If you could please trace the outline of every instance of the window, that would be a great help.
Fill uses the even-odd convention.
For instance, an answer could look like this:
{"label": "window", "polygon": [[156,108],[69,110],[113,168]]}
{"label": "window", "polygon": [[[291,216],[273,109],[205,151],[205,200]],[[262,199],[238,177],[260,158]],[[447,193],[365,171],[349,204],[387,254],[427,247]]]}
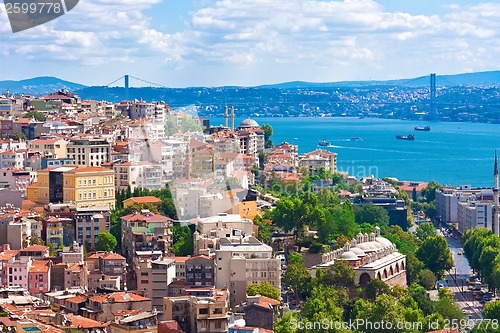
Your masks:
{"label": "window", "polygon": [[200,315],[204,315],[208,314],[208,308],[201,308],[200,310],[199,308],[199,313]]}
{"label": "window", "polygon": [[86,185],[87,183],[85,179],[83,182],[83,185]]}

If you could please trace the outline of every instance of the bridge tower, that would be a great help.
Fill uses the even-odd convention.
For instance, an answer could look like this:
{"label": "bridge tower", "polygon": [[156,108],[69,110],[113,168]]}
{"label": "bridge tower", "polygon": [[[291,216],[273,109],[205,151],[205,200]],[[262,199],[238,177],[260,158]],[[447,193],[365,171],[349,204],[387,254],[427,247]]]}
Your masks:
{"label": "bridge tower", "polygon": [[437,74],[433,73],[430,76],[430,113],[431,119],[435,119],[437,117],[436,104],[436,75]]}
{"label": "bridge tower", "polygon": [[126,99],[129,100],[129,75],[124,75],[124,85],[125,89]]}

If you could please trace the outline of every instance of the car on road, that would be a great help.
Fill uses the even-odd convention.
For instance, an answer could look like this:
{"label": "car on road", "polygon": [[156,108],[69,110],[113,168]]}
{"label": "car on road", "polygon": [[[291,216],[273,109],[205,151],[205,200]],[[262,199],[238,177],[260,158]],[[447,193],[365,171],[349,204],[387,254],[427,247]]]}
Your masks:
{"label": "car on road", "polygon": [[456,254],[461,255],[462,255],[462,252],[460,251]]}

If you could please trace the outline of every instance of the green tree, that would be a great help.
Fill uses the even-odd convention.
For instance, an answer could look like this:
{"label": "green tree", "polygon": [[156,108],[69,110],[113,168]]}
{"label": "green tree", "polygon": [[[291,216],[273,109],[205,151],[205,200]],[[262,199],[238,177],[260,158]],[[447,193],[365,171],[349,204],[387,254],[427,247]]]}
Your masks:
{"label": "green tree", "polygon": [[262,218],[261,216],[257,215],[254,219],[254,224],[258,226],[257,238],[262,242],[268,244],[270,244],[272,238],[271,235],[272,226],[272,222],[271,220],[266,218]]}
{"label": "green tree", "polygon": [[55,257],[57,254],[57,252],[54,246],[50,241],[47,246],[48,246],[49,250],[49,254],[51,257]]}
{"label": "green tree", "polygon": [[407,267],[406,268],[407,280],[407,284],[410,285],[414,283],[420,282],[420,277],[419,275],[421,271],[424,267],[424,263],[418,259],[415,253],[408,253],[410,254],[406,254]]}
{"label": "green tree", "polygon": [[[385,328],[382,333],[401,333],[401,330],[397,329],[397,323],[402,323],[406,321],[404,316],[405,314],[405,310],[401,304],[395,301],[391,294],[383,294],[378,296],[374,302],[368,301],[363,299],[359,299],[355,302],[353,312],[354,316],[354,320],[359,320],[359,323],[365,327],[358,327],[362,332],[371,333],[381,333],[380,327],[373,326],[373,323],[382,323],[380,322],[391,323],[392,328],[387,323]],[[405,330],[405,333],[416,333],[415,331]]]}
{"label": "green tree", "polygon": [[9,140],[10,139],[17,141],[21,140],[25,140],[27,139],[26,135],[21,132],[17,131],[13,133],[9,136]]}
{"label": "green tree", "polygon": [[439,291],[439,299],[436,303],[435,307],[435,311],[443,316],[443,318],[449,319],[451,320],[455,319],[459,320],[464,318],[465,315],[458,306],[454,304],[454,294],[447,288],[441,288]]}
{"label": "green tree", "polygon": [[411,284],[408,289],[409,295],[417,302],[418,306],[423,312],[425,315],[429,315],[435,312],[435,302],[431,301],[427,294],[427,293],[424,287],[420,285],[416,284]]}
{"label": "green tree", "polygon": [[438,236],[433,236],[435,237],[430,237],[425,240],[416,253],[417,258],[423,262],[425,267],[431,270],[438,278],[442,278],[444,276],[444,272],[450,270],[454,265],[453,259],[452,255],[445,238]]}
{"label": "green tree", "polygon": [[262,130],[264,130],[264,136],[265,144],[265,148],[271,148],[274,146],[270,138],[273,134],[273,129],[271,125],[267,124],[263,124],[261,127]]}
{"label": "green tree", "polygon": [[484,280],[489,286],[494,287],[495,285],[494,271],[496,263],[495,260],[499,257],[500,251],[500,247],[493,247],[489,245],[482,249],[481,254],[479,259],[479,263],[482,269],[481,274]]}
{"label": "green tree", "polygon": [[426,290],[430,290],[434,289],[437,281],[437,279],[433,272],[428,269],[423,269],[419,274],[419,282]]}
{"label": "green tree", "polygon": [[295,294],[297,299],[301,294],[305,294],[309,289],[311,281],[311,276],[304,265],[289,264],[284,274],[283,279],[284,283],[292,288]]}
{"label": "green tree", "polygon": [[420,240],[425,241],[427,238],[437,236],[437,232],[435,227],[433,223],[431,222],[424,222],[417,227],[416,231],[416,235]]}
{"label": "green tree", "polygon": [[380,227],[387,226],[389,225],[389,217],[387,211],[382,207],[371,204],[366,204],[361,206],[355,206],[354,211],[356,221],[359,225],[365,222],[372,225],[376,225]]}
{"label": "green tree", "polygon": [[288,259],[288,263],[301,266],[305,264],[305,263],[301,254],[296,252],[293,252],[289,254]]}
{"label": "green tree", "polygon": [[375,301],[378,296],[385,294],[390,294],[390,288],[386,283],[381,280],[377,279],[371,279],[365,287],[364,292],[366,298],[372,301]]}
{"label": "green tree", "polygon": [[29,245],[41,245],[45,246],[46,245],[44,241],[39,237],[36,235],[31,235],[29,239]]}
{"label": "green tree", "polygon": [[440,188],[441,186],[439,183],[433,180],[427,185],[427,187],[422,190],[421,194],[424,199],[427,203],[430,203],[434,201],[435,200],[435,196],[436,190]]}
{"label": "green tree", "polygon": [[327,285],[331,285],[337,287],[337,288],[352,287],[355,285],[356,273],[352,267],[345,261],[341,260],[336,260],[333,265],[328,267],[323,274],[323,283]]}
{"label": "green tree", "polygon": [[[303,315],[308,321],[315,322],[321,322],[325,321],[332,322],[341,322],[343,315],[343,307],[347,300],[347,294],[343,291],[331,286],[320,285],[313,288],[311,294],[307,299],[303,307]],[[324,332],[336,332],[327,330]]]}
{"label": "green tree", "polygon": [[493,301],[486,304],[483,311],[483,315],[485,319],[500,319],[500,302],[498,299],[497,301]]}
{"label": "green tree", "polygon": [[36,111],[30,111],[26,113],[24,117],[27,118],[33,118],[37,121],[40,122],[44,122],[46,119],[46,117],[44,113]]}
{"label": "green tree", "polygon": [[175,255],[179,256],[183,256],[192,255],[194,251],[194,245],[193,234],[190,228],[187,226],[173,225],[173,240],[172,251]]}
{"label": "green tree", "polygon": [[115,248],[117,244],[117,239],[111,233],[107,232],[102,232],[98,234],[98,240],[96,245],[96,249],[101,251],[112,252]]}
{"label": "green tree", "polygon": [[[296,329],[298,326],[298,323],[302,322],[302,320],[298,311],[291,311],[287,312],[277,319],[274,323],[273,329],[275,333],[298,333],[298,330]],[[290,323],[296,324],[297,324],[297,325],[293,325]]]}
{"label": "green tree", "polygon": [[268,297],[279,301],[280,299],[280,291],[279,289],[268,282],[265,282],[261,283],[251,284],[247,286],[246,292],[248,296],[252,296],[259,295]]}

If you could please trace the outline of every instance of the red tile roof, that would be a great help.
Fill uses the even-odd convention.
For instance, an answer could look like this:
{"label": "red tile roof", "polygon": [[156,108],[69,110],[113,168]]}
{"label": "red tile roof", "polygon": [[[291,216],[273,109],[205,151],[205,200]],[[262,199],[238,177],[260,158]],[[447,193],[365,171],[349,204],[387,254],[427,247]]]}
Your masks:
{"label": "red tile roof", "polygon": [[136,203],[157,203],[161,202],[161,199],[158,198],[153,196],[146,196],[142,197],[132,197],[125,200],[123,201],[127,201],[130,200]]}
{"label": "red tile roof", "polygon": [[34,245],[23,249],[19,250],[19,252],[39,252],[39,251],[43,252],[48,251],[48,247],[41,245]]}
{"label": "red tile roof", "polygon": [[148,301],[152,300],[144,297],[132,292],[115,292],[109,294],[94,296],[90,298],[90,300],[96,302],[100,303],[109,302],[109,299],[113,299],[115,303],[136,302],[141,302]]}

